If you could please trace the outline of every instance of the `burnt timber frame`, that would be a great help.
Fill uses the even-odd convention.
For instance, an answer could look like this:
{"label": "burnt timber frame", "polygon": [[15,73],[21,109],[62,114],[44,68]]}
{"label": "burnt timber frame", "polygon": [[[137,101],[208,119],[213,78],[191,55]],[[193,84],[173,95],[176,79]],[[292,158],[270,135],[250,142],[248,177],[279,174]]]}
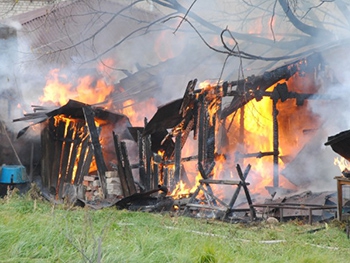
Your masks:
{"label": "burnt timber frame", "polygon": [[[55,198],[59,199],[63,198],[65,190],[65,185],[71,183],[75,185],[81,184],[83,182],[83,178],[88,172],[93,156],[93,152],[89,134],[88,133],[84,120],[75,119],[67,124],[65,121],[59,121],[57,126],[54,125],[55,121],[53,117],[47,120],[41,134],[42,148],[41,173],[42,174],[43,186],[49,189],[50,194],[55,196]],[[81,157],[78,161],[76,169],[73,174],[73,172],[78,152]],[[64,137],[64,132],[66,127],[71,136],[70,138]],[[72,152],[70,155],[66,153],[72,148]]]}
{"label": "burnt timber frame", "polygon": [[[293,92],[289,92],[286,83],[281,84],[277,84],[272,92],[266,92],[267,89],[282,79],[287,79],[300,72],[314,72],[312,71],[323,65],[323,61],[319,53],[315,53],[304,59],[296,61],[271,71],[267,72],[260,76],[252,76],[242,80],[223,83],[224,96],[232,96],[233,98],[229,106],[228,106],[221,111],[220,118],[223,119],[241,108],[240,136],[244,138],[244,122],[243,117],[245,104],[254,99],[258,101],[264,96],[270,97],[273,102],[272,110],[273,124],[273,150],[269,152],[265,152],[242,154],[236,152],[236,162],[241,158],[246,158],[255,157],[259,158],[272,155],[273,157],[273,187],[279,187],[279,139],[278,116],[277,102],[279,101],[283,102],[288,99],[296,99],[296,105],[302,105],[306,99],[313,99],[328,100],[333,99],[328,96],[302,93]],[[233,87],[236,86],[236,90],[232,90],[228,92],[229,87]]]}
{"label": "burnt timber frame", "polygon": [[[42,154],[41,163],[41,173],[43,188],[46,190],[42,192],[50,201],[53,197],[58,200],[66,199],[74,202],[75,194],[79,194],[79,190],[83,183],[85,175],[88,175],[93,159],[95,159],[102,192],[99,198],[107,198],[107,192],[105,173],[107,169],[105,162],[99,138],[103,126],[97,128],[94,122],[99,120],[103,121],[105,125],[115,124],[122,120],[129,124],[128,118],[124,115],[113,113],[73,100],[69,100],[66,105],[44,113],[40,112],[28,115],[22,119],[18,119],[13,121],[28,120],[32,120],[38,118],[45,118],[21,130],[18,134],[17,138],[21,136],[27,131],[30,126],[38,124],[42,124],[43,128],[41,135]],[[80,196],[77,198],[84,198]]]}
{"label": "burnt timber frame", "polygon": [[[199,184],[196,190],[191,197],[184,210],[183,215],[189,215],[191,209],[201,209],[221,211],[224,212],[222,219],[227,219],[231,212],[235,212],[250,211],[250,220],[252,221],[256,218],[256,214],[250,195],[249,191],[247,186],[250,184],[245,181],[252,166],[248,165],[243,174],[241,168],[237,163],[236,169],[240,180],[225,180],[203,179],[199,181]],[[237,187],[228,203],[216,196],[213,192],[210,186],[211,184],[224,185],[231,185]],[[242,209],[234,208],[234,205],[239,195],[240,191],[243,186],[245,196],[249,207],[248,209]],[[200,192],[203,192],[203,198],[199,201],[196,199]]]}

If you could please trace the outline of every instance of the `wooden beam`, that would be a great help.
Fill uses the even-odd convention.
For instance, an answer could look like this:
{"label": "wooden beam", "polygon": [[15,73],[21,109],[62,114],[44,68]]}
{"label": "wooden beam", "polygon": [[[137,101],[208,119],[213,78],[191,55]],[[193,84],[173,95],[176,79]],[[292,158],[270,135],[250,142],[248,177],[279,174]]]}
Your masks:
{"label": "wooden beam", "polygon": [[93,107],[87,106],[82,107],[85,119],[85,120],[87,124],[90,136],[91,137],[92,147],[94,154],[98,172],[103,193],[103,197],[106,198],[107,196],[107,190],[105,174],[107,168],[103,158],[102,149],[99,140],[99,136],[95,123],[94,116],[94,112],[92,108]]}
{"label": "wooden beam", "polygon": [[113,132],[113,136],[115,149],[117,160],[118,163],[117,164],[119,177],[121,182],[121,184],[123,191],[124,197],[130,196],[130,192],[127,183],[124,168],[123,163],[121,149],[118,137],[118,135]]}

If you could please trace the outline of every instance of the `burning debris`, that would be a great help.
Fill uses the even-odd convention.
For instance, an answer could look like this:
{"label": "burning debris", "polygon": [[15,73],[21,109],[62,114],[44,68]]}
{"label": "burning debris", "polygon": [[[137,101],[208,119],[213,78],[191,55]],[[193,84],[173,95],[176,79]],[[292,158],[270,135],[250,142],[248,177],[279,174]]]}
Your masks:
{"label": "burning debris", "polygon": [[[42,127],[41,136],[41,147],[42,151],[41,166],[41,175],[43,188],[47,190],[55,199],[60,200],[68,195],[68,199],[83,198],[78,192],[77,187],[83,185],[83,181],[96,181],[89,178],[94,178],[93,173],[98,177],[101,190],[99,194],[102,198],[107,198],[108,191],[105,173],[113,168],[104,160],[111,161],[111,149],[106,145],[103,153],[100,138],[107,137],[108,130],[111,134],[116,125],[122,130],[127,131],[127,127],[130,126],[129,120],[126,116],[106,111],[99,108],[94,108],[89,105],[71,100],[65,105],[52,111],[44,113],[40,111],[36,113],[28,115],[21,119],[16,119],[15,121],[46,117],[38,122]],[[18,133],[21,137],[29,127],[27,127]],[[74,187],[76,195],[72,194],[71,187]]]}
{"label": "burning debris", "polygon": [[[316,53],[305,58],[293,62],[259,76],[251,76],[242,80],[212,84],[202,83],[197,90],[197,79],[189,81],[182,98],[170,102],[159,108],[150,120],[144,119],[144,126],[132,127],[127,115],[114,113],[96,106],[101,104],[91,105],[72,100],[62,107],[49,111],[44,107],[35,107],[35,112],[15,121],[41,119],[37,124],[42,126],[41,137],[41,175],[44,189],[56,200],[67,198],[71,200],[82,200],[85,204],[112,198],[118,208],[134,210],[155,211],[176,209],[183,214],[200,214],[204,210],[219,211],[216,216],[225,219],[231,219],[241,213],[239,217],[249,215],[250,220],[257,219],[257,207],[276,205],[273,208],[281,211],[290,208],[294,203],[284,207],[280,204],[263,203],[256,200],[266,189],[273,197],[280,189],[289,189],[289,193],[295,193],[299,186],[288,180],[281,172],[296,156],[307,140],[303,131],[309,130],[308,136],[319,127],[319,120],[308,111],[307,104],[309,100],[328,100],[318,93],[319,88],[317,78],[325,67],[321,54]],[[298,208],[310,205],[309,212],[333,207],[318,204],[306,203],[301,200]],[[262,107],[267,116],[250,118],[249,113],[253,107]],[[130,162],[128,149],[125,140],[134,141],[133,155],[138,157]],[[19,136],[23,135],[28,127],[19,132]],[[240,166],[247,167],[245,171],[241,172]],[[264,132],[260,127],[268,127]],[[222,189],[226,185],[232,189]],[[258,122],[270,122],[262,125]],[[298,124],[296,129],[291,124]]]}
{"label": "burning debris", "polygon": [[264,218],[272,217],[279,218],[280,222],[297,219],[305,219],[310,225],[314,222],[318,222],[330,220],[335,218],[335,212],[337,205],[336,193],[332,192],[312,193],[311,191],[308,191],[297,194],[293,194],[282,196],[276,197],[269,200],[266,200],[264,204],[255,204],[253,205],[258,211],[262,216]]}

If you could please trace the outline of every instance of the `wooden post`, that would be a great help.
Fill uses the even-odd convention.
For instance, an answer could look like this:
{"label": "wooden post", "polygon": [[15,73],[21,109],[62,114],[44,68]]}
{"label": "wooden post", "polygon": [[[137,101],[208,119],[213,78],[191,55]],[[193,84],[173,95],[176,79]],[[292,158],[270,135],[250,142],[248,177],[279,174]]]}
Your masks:
{"label": "wooden post", "polygon": [[144,153],[143,140],[142,135],[140,131],[137,131],[138,150],[139,152],[139,172],[140,182],[143,188],[145,189],[146,183],[146,175],[144,159]]}
{"label": "wooden post", "polygon": [[238,163],[236,167],[237,169],[237,171],[242,183],[242,186],[244,190],[249,207],[251,214],[251,219],[257,218],[256,217],[256,215],[255,210],[253,206],[249,191],[249,190],[246,184],[244,176],[240,167]]}
{"label": "wooden post", "polygon": [[[174,156],[175,162],[174,181],[172,184],[173,188],[174,187],[179,183],[181,176],[181,138],[181,131],[176,135],[175,144],[175,148],[174,152],[175,152]],[[169,190],[172,191],[173,189]]]}
{"label": "wooden post", "polygon": [[[237,187],[235,192],[231,199],[230,203],[229,204],[230,209],[232,209],[233,206],[238,196],[242,186],[240,183]],[[243,176],[244,180],[246,180],[251,167],[250,163],[246,168],[243,174]]]}
{"label": "wooden post", "polygon": [[[42,152],[41,163],[41,172],[42,182],[43,186],[47,188],[48,190],[51,186],[51,169],[53,154],[53,148],[51,144],[52,143],[49,129],[49,125],[45,125],[41,133],[41,148]],[[48,123],[48,121],[44,123]]]}
{"label": "wooden post", "polygon": [[69,177],[70,177],[68,173],[67,174],[67,169],[69,162],[71,146],[72,142],[71,141],[72,136],[73,138],[74,128],[74,122],[69,120],[61,120],[61,122],[63,122],[65,126],[64,132],[62,135],[62,149],[60,158],[59,177],[60,175],[59,194],[59,198],[62,198],[64,195],[64,186],[66,183],[70,183]]}
{"label": "wooden post", "polygon": [[84,134],[84,135],[80,144],[79,149],[80,153],[79,154],[79,159],[77,162],[77,169],[75,173],[76,173],[74,184],[81,184],[83,181],[83,177],[88,174],[92,159],[92,151],[91,146],[89,141],[90,137],[87,132],[87,126],[84,126],[82,130]]}
{"label": "wooden post", "polygon": [[131,168],[127,153],[126,145],[125,142],[121,142],[121,150],[124,162],[124,171],[127,184],[129,190],[129,194],[131,195],[136,193],[136,188],[135,186]]}
{"label": "wooden post", "polygon": [[273,99],[273,153],[274,151],[273,160],[273,187],[279,187],[279,141],[278,134],[279,136],[278,124],[277,115],[278,117],[277,103],[277,99]]}
{"label": "wooden post", "polygon": [[52,129],[53,135],[54,137],[52,138],[53,142],[53,147],[54,151],[53,156],[52,163],[50,166],[50,172],[49,176],[51,177],[51,185],[48,187],[55,187],[56,194],[56,198],[60,197],[59,196],[59,190],[61,182],[63,184],[62,176],[60,173],[60,164],[63,141],[62,142],[63,138],[65,123],[63,122],[59,122],[57,127],[53,125],[55,121],[53,117],[50,120],[49,129]]}
{"label": "wooden post", "polygon": [[118,165],[118,173],[120,178],[122,189],[123,189],[124,197],[126,197],[130,195],[130,193],[126,179],[123,163],[121,149],[119,142],[118,135],[113,132],[113,136],[115,149]]}
{"label": "wooden post", "polygon": [[[148,135],[144,137],[144,144],[145,150],[144,148],[145,154],[146,173],[146,182],[145,187],[146,191],[150,191],[151,189],[151,182],[152,170],[151,163],[152,155],[151,146],[151,142],[150,135]],[[147,124],[147,120],[145,117],[144,122],[144,123],[145,128]]]}
{"label": "wooden post", "polygon": [[87,124],[88,128],[91,138],[92,144],[92,148],[94,152],[95,159],[102,189],[104,197],[105,199],[107,196],[107,190],[105,174],[106,170],[107,170],[106,165],[104,161],[102,153],[102,149],[99,140],[99,135],[97,131],[94,119],[94,113],[91,107],[89,106],[85,106],[82,108],[84,114],[85,120]]}

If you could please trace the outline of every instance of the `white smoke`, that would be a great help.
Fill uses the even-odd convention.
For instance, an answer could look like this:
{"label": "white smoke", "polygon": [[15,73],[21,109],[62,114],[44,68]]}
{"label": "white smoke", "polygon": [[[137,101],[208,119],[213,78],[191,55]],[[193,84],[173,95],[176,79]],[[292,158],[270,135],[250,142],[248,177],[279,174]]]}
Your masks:
{"label": "white smoke", "polygon": [[[59,53],[60,43],[63,47],[70,46],[91,36],[93,31],[111,18],[110,9],[109,16],[96,19],[97,15],[78,25],[75,21],[80,21],[77,15],[70,24],[58,16],[56,21],[61,27],[61,32],[55,32],[59,38],[44,45],[38,36],[45,38],[45,34],[52,37],[49,22],[43,23],[31,29],[24,29],[19,22],[8,20],[8,24],[18,30],[19,47],[17,68],[10,75],[11,62],[2,65],[8,65],[1,68],[2,76],[16,76],[10,78],[12,86],[18,85],[22,93],[25,105],[38,104],[45,84],[45,78],[52,67],[59,67],[67,71],[75,71],[80,68],[97,66],[93,58],[109,49],[112,45],[128,38],[96,61],[109,57],[115,60],[114,78],[116,83],[128,83],[124,90],[131,90],[135,99],[142,100],[151,96],[157,99],[157,105],[182,97],[188,81],[197,78],[199,82],[209,80],[215,82],[220,78],[228,81],[259,74],[284,64],[286,60],[273,61],[253,60],[242,60],[236,57],[231,57],[226,61],[227,56],[211,49],[208,45],[225,52],[220,37],[221,30],[228,28],[232,35],[226,34],[224,38],[230,49],[237,45],[234,50],[247,52],[258,56],[273,57],[293,54],[312,48],[314,43],[326,43],[327,39],[308,42],[310,38],[295,28],[288,20],[280,7],[273,9],[273,1],[262,1],[255,5],[247,1],[224,1],[202,0],[195,3],[186,17],[195,28],[185,21],[178,17],[166,21],[160,18],[175,11],[158,5],[153,1],[145,1],[120,14],[118,23],[112,23],[104,28],[102,32],[80,45]],[[328,136],[346,129],[350,126],[347,110],[348,106],[347,100],[349,89],[347,87],[349,71],[347,65],[348,60],[342,52],[329,58],[330,67],[342,83],[324,86],[324,94],[332,97],[337,94],[336,100],[324,101],[310,100],[310,105],[315,114],[319,115],[323,121],[322,130],[315,141],[317,147],[311,152],[305,148],[305,176],[315,175],[314,183],[320,178],[331,178],[334,174],[333,168],[327,164],[331,149],[323,146]],[[327,2],[317,8],[310,8],[317,5],[319,1],[296,2],[298,6],[292,6],[302,21],[311,25],[324,22],[324,26],[336,33],[338,38],[347,36],[348,32],[334,17],[342,17],[338,14],[334,14],[329,10],[337,10],[335,3]],[[145,70],[161,83],[158,89],[146,92],[149,82],[145,75],[136,75]],[[185,11],[191,8],[192,1],[181,1]],[[114,1],[124,5],[118,6],[119,10],[133,1]],[[128,25],[133,23],[143,30],[130,34],[135,28]],[[11,115],[8,119],[20,117],[21,113],[14,111],[18,116]],[[160,19],[158,22],[148,27],[151,20]],[[323,20],[314,21],[310,18],[319,18],[321,13]],[[123,80],[133,78],[134,82],[123,82]],[[321,172],[315,172],[315,167],[320,168]],[[83,14],[93,13],[87,10]],[[62,32],[70,32],[67,36]],[[341,72],[345,73],[341,76],[337,76]],[[28,113],[31,108],[25,108]],[[339,28],[339,32],[333,28]]]}

